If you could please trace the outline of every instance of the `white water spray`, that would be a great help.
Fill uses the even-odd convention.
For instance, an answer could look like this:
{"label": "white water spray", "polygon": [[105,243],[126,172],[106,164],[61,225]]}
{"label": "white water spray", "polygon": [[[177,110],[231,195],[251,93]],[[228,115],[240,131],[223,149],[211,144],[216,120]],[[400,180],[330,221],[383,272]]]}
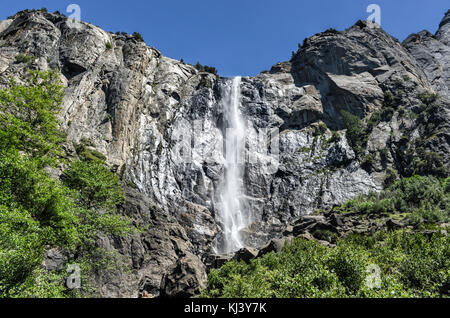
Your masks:
{"label": "white water spray", "polygon": [[245,125],[239,109],[241,101],[240,86],[241,80],[240,76],[233,79],[231,88],[227,87],[224,96],[223,105],[226,125],[225,140],[225,178],[221,188],[221,207],[220,211],[223,222],[224,229],[222,246],[220,248],[221,252],[226,253],[231,253],[243,247],[243,244],[240,231],[248,226],[248,219],[242,207],[243,168],[245,145]]}

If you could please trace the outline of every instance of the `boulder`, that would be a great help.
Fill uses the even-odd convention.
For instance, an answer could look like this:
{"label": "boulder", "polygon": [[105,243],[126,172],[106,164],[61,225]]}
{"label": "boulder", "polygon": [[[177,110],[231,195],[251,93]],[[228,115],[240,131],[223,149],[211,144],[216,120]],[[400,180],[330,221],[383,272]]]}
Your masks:
{"label": "boulder", "polygon": [[233,260],[240,261],[242,260],[247,263],[251,261],[249,260],[256,258],[258,255],[258,250],[255,249],[250,247],[245,247],[243,248],[242,248],[236,252],[233,258]]}
{"label": "boulder", "polygon": [[45,251],[43,257],[42,267],[45,269],[50,271],[59,270],[63,268],[65,263],[67,260],[67,258],[61,250],[57,248],[50,248]]}
{"label": "boulder", "polygon": [[258,251],[257,257],[262,257],[262,256],[271,252],[276,252],[274,253],[280,252],[283,248],[286,242],[292,241],[292,237],[284,237],[286,238],[278,239],[274,239],[269,242]]}
{"label": "boulder", "polygon": [[201,291],[205,288],[207,279],[204,265],[195,255],[189,254],[177,260],[176,266],[163,276],[160,289],[160,297],[165,298],[182,298],[195,297],[200,295]]}
{"label": "boulder", "polygon": [[386,226],[389,231],[390,231],[402,228],[404,227],[404,224],[398,220],[388,219],[386,222]]}
{"label": "boulder", "polygon": [[344,220],[343,222],[344,217],[343,216],[336,213],[332,213],[330,217],[330,222],[333,226],[338,227],[343,227],[344,225]]}

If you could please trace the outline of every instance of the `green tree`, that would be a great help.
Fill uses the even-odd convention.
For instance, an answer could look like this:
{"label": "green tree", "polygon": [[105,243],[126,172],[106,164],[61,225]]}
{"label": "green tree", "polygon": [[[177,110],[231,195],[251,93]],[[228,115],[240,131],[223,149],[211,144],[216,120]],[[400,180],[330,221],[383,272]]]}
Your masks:
{"label": "green tree", "polygon": [[362,153],[365,142],[364,125],[362,121],[359,117],[352,114],[345,110],[341,110],[340,114],[345,127],[347,131],[346,135],[350,145],[356,153],[358,155]]}
{"label": "green tree", "polygon": [[73,255],[70,261],[83,262],[83,275],[88,275],[100,258],[105,260],[104,253],[99,253],[95,245],[97,235],[101,232],[107,235],[125,235],[133,230],[128,220],[117,213],[117,206],[124,201],[124,195],[118,178],[108,168],[101,158],[91,161],[75,161],[63,174],[62,181],[49,176],[45,169],[50,164],[61,165],[63,135],[60,131],[57,116],[63,96],[63,90],[55,71],[46,72],[30,71],[23,85],[11,80],[9,87],[0,91],[0,297],[61,297],[74,296],[62,283],[63,273],[43,271],[40,267],[45,249],[49,247],[55,247]]}
{"label": "green tree", "polygon": [[0,149],[16,149],[24,151],[33,157],[42,159],[44,164],[49,163],[61,154],[60,144],[63,140],[63,135],[59,129],[59,124],[56,117],[59,110],[63,97],[63,88],[56,71],[44,72],[30,70],[24,84],[18,84],[15,80],[11,80],[8,88],[4,90],[0,90]]}

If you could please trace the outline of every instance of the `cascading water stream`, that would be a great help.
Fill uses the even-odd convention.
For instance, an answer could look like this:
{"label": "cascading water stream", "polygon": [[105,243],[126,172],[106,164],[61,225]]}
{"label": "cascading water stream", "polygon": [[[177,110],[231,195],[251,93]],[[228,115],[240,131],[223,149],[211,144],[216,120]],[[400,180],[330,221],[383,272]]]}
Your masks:
{"label": "cascading water stream", "polygon": [[242,206],[243,171],[245,144],[245,125],[239,109],[241,101],[240,87],[241,79],[239,76],[232,79],[232,85],[225,90],[223,105],[226,125],[225,136],[225,178],[221,188],[221,193],[220,197],[221,203],[221,207],[220,211],[223,222],[224,229],[222,246],[220,248],[221,253],[230,253],[235,251],[243,246],[241,235],[240,231],[248,226],[248,220]]}

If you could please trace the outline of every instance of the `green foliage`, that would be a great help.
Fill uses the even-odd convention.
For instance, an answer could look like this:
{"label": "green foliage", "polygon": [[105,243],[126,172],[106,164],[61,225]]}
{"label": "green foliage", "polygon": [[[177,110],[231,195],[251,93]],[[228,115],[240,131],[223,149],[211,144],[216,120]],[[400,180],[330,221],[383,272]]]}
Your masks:
{"label": "green foliage", "polygon": [[342,120],[347,131],[346,136],[348,141],[350,145],[357,154],[361,154],[365,145],[366,141],[366,137],[364,133],[364,125],[362,121],[359,117],[352,114],[347,111],[343,110],[340,113]]}
{"label": "green foliage", "polygon": [[110,210],[124,201],[124,194],[120,184],[119,178],[108,169],[103,163],[96,161],[74,161],[68,169],[64,171],[62,178],[63,181],[69,188],[77,190],[80,194],[78,199],[81,205],[86,208],[101,209],[106,209]]}
{"label": "green foliage", "polygon": [[362,132],[364,127],[362,121],[359,117],[352,114],[345,110],[341,110],[340,114],[343,122],[347,131],[347,137],[349,141],[351,146],[354,147],[361,145],[362,138],[361,137],[361,130]]}
{"label": "green foliage", "polygon": [[395,110],[391,107],[386,107],[382,109],[380,116],[382,121],[389,122],[392,118],[394,114]]}
{"label": "green foliage", "polygon": [[[243,297],[247,298],[260,297],[398,297],[436,297],[449,296],[448,286],[450,277],[450,238],[436,234],[430,239],[420,234],[413,234],[402,231],[388,233],[378,232],[372,236],[356,235],[340,240],[335,248],[325,247],[316,242],[298,238],[287,244],[281,252],[268,254],[247,264],[234,261],[228,262],[219,269],[214,269],[209,273],[207,287],[201,296],[205,297]],[[368,270],[372,264],[380,268],[380,287],[367,284],[371,278]]]}
{"label": "green foliage", "polygon": [[114,48],[113,47],[112,43],[108,41],[106,44],[106,48],[110,50],[110,49]]}
{"label": "green foliage", "polygon": [[375,163],[375,158],[373,154],[369,153],[363,157],[361,161],[361,165],[365,170],[370,171]]}
{"label": "green foliage", "polygon": [[383,106],[386,107],[393,107],[395,103],[395,98],[391,91],[385,91],[384,93]]}
{"label": "green foliage", "polygon": [[336,131],[332,131],[332,137],[327,141],[330,143],[338,142],[342,139],[341,138],[340,134]]}
{"label": "green foliage", "polygon": [[438,96],[436,93],[424,92],[426,93],[419,94],[418,98],[422,101],[422,103],[428,106],[429,106],[436,102],[438,98]]}
{"label": "green foliage", "polygon": [[318,124],[320,125],[315,126],[314,129],[314,136],[321,136],[325,134],[328,129],[327,125],[324,123],[322,122]]}
{"label": "green foliage", "polygon": [[133,32],[132,36],[139,42],[144,42],[144,40],[141,34],[137,32]]}
{"label": "green foliage", "polygon": [[398,178],[398,175],[396,170],[392,168],[388,168],[387,170],[386,168],[386,176],[384,182],[384,186],[387,187],[391,186]]}
{"label": "green foliage", "polygon": [[413,175],[413,174],[426,175],[434,175],[444,177],[448,175],[449,171],[444,165],[442,157],[438,153],[434,152],[426,151],[422,148],[416,149],[417,155],[413,158],[409,167],[409,173]]}
{"label": "green foliage", "polygon": [[16,56],[15,62],[18,64],[22,63],[29,64],[34,61],[35,57],[34,56],[30,56],[22,54],[20,54]]}
{"label": "green foliage", "polygon": [[445,180],[440,180],[434,177],[413,176],[409,178],[404,178],[395,182],[394,184],[380,193],[375,194],[363,195],[349,201],[340,207],[335,208],[336,211],[355,212],[361,212],[370,214],[377,213],[396,213],[400,214],[404,213],[408,214],[407,219],[410,224],[446,222],[450,221],[450,194],[445,190],[447,186]]}
{"label": "green foliage", "polygon": [[214,67],[209,66],[205,65],[201,65],[198,61],[194,66],[198,71],[202,72],[206,72],[211,73],[217,76],[218,74],[217,69]]}
{"label": "green foliage", "polygon": [[367,258],[364,251],[354,246],[347,246],[344,244],[339,246],[339,248],[333,250],[328,260],[328,266],[332,272],[336,273],[339,280],[346,289],[347,293],[352,294],[360,290],[365,279],[366,275],[365,271],[368,264]]}
{"label": "green foliage", "polygon": [[[67,290],[62,283],[64,272],[47,272],[40,268],[44,250],[49,247],[53,247],[70,252],[74,257],[70,261],[78,262],[77,257],[83,257],[87,265],[92,263],[97,233],[124,235],[130,232],[132,228],[126,219],[117,214],[117,205],[124,201],[123,192],[117,177],[108,169],[102,160],[73,162],[63,174],[63,181],[53,179],[45,170],[48,164],[61,164],[60,155],[62,155],[60,144],[64,139],[59,129],[59,123],[56,116],[63,96],[62,89],[55,72],[30,71],[27,81],[22,86],[11,80],[10,86],[0,92],[0,297],[68,297],[77,296],[72,292]],[[85,265],[83,275],[88,275],[92,268]]]}
{"label": "green foliage", "polygon": [[106,156],[92,147],[90,142],[88,143],[85,141],[81,140],[80,144],[74,144],[75,149],[77,153],[81,160],[86,161],[99,161],[103,162],[106,161]]}
{"label": "green foliage", "polygon": [[53,71],[49,72],[29,71],[25,84],[20,85],[12,79],[8,88],[4,90],[0,90],[0,149],[16,149],[29,153],[32,157],[44,159],[46,163],[61,154],[60,143],[64,140],[58,126],[57,116],[63,96],[63,88],[59,80],[57,73]]}
{"label": "green foliage", "polygon": [[327,241],[331,243],[336,243],[338,237],[337,233],[335,233],[329,230],[323,229],[318,229],[314,231],[313,236],[318,239],[320,240]]}
{"label": "green foliage", "polygon": [[50,178],[39,166],[35,161],[25,157],[16,152],[7,152],[3,151],[0,160],[0,225],[0,295],[8,296],[8,291],[26,281],[42,260],[42,253],[46,245],[61,245],[73,248],[80,242],[76,229],[77,225],[76,206],[68,195],[69,191],[60,185],[60,183]]}

